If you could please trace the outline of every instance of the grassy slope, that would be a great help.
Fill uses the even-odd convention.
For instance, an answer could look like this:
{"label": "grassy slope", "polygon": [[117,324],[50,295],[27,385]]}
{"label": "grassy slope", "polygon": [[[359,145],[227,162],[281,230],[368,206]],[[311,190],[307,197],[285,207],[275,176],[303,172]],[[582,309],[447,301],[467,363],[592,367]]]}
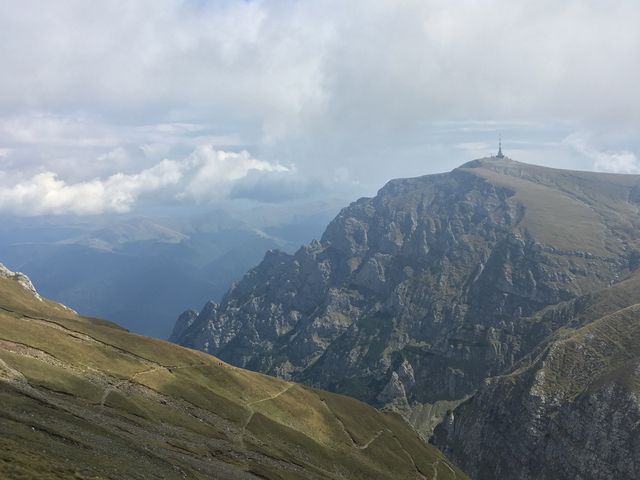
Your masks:
{"label": "grassy slope", "polygon": [[535,358],[524,360],[522,366],[502,378],[508,381],[519,381],[520,377],[528,379],[536,371],[537,389],[550,394],[570,400],[584,393],[609,383],[619,383],[631,390],[638,391],[635,369],[628,366],[637,362],[640,355],[640,274],[636,274],[627,280],[589,298],[586,308],[577,314],[572,323],[578,327],[574,329],[569,327],[560,329],[539,349]]}
{"label": "grassy slope", "polygon": [[0,279],[0,433],[0,478],[34,478],[161,478],[376,479],[467,478],[432,447],[424,443],[395,415],[385,414],[350,398],[311,389],[230,366],[210,356],[158,340],[134,335],[108,322],[80,317],[53,302],[39,301],[11,279]]}
{"label": "grassy slope", "polygon": [[[640,359],[640,270],[628,278],[600,292],[548,308],[541,316],[550,319],[560,315],[566,316],[566,325],[553,333],[510,373],[492,378],[473,396],[454,410],[455,426],[443,424],[437,428],[435,443],[441,446],[475,478],[494,479],[498,472],[507,478],[638,478],[632,473],[638,464],[628,460],[637,458],[637,431]],[[610,477],[602,476],[606,471],[615,473]],[[589,473],[595,464],[599,470]]]}
{"label": "grassy slope", "polygon": [[[624,245],[616,236],[627,237],[631,246],[639,247],[635,233],[638,227],[638,204],[629,201],[640,182],[640,176],[561,170],[520,163],[511,160],[481,159],[462,166],[460,170],[479,176],[496,185],[508,188],[514,192],[513,199],[525,208],[524,217],[519,227],[532,233],[537,240],[563,250],[582,250],[597,255],[621,254],[630,245]],[[611,235],[614,230],[617,236]]]}

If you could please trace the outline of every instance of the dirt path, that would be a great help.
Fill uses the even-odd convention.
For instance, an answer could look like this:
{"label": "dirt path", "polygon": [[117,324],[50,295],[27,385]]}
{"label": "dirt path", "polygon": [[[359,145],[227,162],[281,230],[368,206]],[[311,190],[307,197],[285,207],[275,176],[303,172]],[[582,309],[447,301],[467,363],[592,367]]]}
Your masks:
{"label": "dirt path", "polygon": [[379,431],[368,441],[365,444],[361,445],[358,444],[347,429],[342,421],[331,409],[323,399],[321,402],[334,417],[338,423],[353,447],[358,449],[363,450],[367,448],[376,440],[381,436],[385,429]]}
{"label": "dirt path", "polygon": [[360,446],[355,445],[357,449],[363,450],[367,448],[376,440],[382,435],[383,431],[384,430],[380,430],[367,442],[364,445]]}
{"label": "dirt path", "polygon": [[182,369],[192,368],[202,366],[207,364],[204,363],[196,363],[196,364],[177,366],[170,366],[158,365],[136,373],[129,378],[116,383],[107,387],[106,387],[100,402],[101,407],[104,407],[106,401],[110,393],[117,390],[124,385],[128,383],[134,383],[135,381],[140,375],[152,373],[159,370],[163,370],[163,369],[172,371]]}
{"label": "dirt path", "polygon": [[124,385],[128,383],[133,383],[138,376],[146,373],[150,373],[158,370],[165,367],[153,367],[148,369],[141,371],[133,375],[129,378],[116,383],[116,384],[108,386],[103,393],[100,404],[103,408],[108,397],[112,392],[117,390]]}
{"label": "dirt path", "polygon": [[253,405],[271,400],[272,400],[280,396],[285,393],[297,384],[292,383],[285,388],[279,392],[269,397],[250,402],[245,405],[246,407],[250,407]]}
{"label": "dirt path", "polygon": [[[397,437],[393,436],[395,441],[399,447],[405,454],[408,458],[416,473],[416,477],[420,480],[428,480],[426,476],[422,474],[415,462],[412,456],[404,447]],[[435,478],[437,478],[437,472],[434,477]]]}
{"label": "dirt path", "polygon": [[246,433],[246,428],[256,411],[251,407],[259,403],[260,403],[272,400],[280,396],[288,391],[297,384],[292,383],[285,388],[274,395],[245,404],[244,406],[248,408],[250,413],[247,418],[242,425],[242,438]]}

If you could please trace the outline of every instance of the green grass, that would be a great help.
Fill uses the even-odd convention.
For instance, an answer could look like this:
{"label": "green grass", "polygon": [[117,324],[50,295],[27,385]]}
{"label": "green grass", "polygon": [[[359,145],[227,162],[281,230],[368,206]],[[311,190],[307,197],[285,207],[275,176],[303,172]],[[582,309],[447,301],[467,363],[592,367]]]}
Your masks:
{"label": "green grass", "polygon": [[66,465],[51,457],[43,456],[41,451],[34,451],[29,445],[9,439],[0,437],[0,478],[6,479],[25,480],[39,479],[42,480],[59,480],[63,479],[76,480],[96,480],[105,478],[100,476],[83,474],[78,467]]}
{"label": "green grass", "polygon": [[506,188],[513,192],[512,201],[524,206],[524,215],[518,228],[529,231],[539,241],[563,250],[582,250],[598,255],[623,254],[623,245],[616,237],[623,233],[629,242],[638,246],[637,237],[634,232],[639,226],[632,223],[632,219],[637,218],[637,209],[629,200],[630,190],[637,184],[639,177],[635,175],[618,175],[560,170],[508,161],[499,162],[494,159],[483,159],[472,165],[462,166],[462,170],[483,178],[495,185]]}
{"label": "green grass", "polygon": [[[41,302],[18,291],[18,300],[6,299],[16,292],[10,280],[0,280],[0,304],[9,305],[0,314],[0,431],[4,431],[0,478],[165,478],[170,479],[245,478],[248,471],[258,477],[277,480],[320,479],[388,479],[415,478],[417,468],[429,477],[436,462],[446,463],[436,449],[420,440],[400,418],[382,413],[365,404],[349,398],[318,391],[230,366],[205,354],[127,332],[106,322],[79,317],[53,304]],[[447,468],[438,469],[438,478],[447,478]],[[367,448],[360,448],[375,437]]]}
{"label": "green grass", "polygon": [[55,367],[40,360],[5,350],[0,350],[0,358],[10,367],[22,373],[28,380],[31,385],[82,398],[92,402],[98,402],[103,393],[103,388],[70,371]]}

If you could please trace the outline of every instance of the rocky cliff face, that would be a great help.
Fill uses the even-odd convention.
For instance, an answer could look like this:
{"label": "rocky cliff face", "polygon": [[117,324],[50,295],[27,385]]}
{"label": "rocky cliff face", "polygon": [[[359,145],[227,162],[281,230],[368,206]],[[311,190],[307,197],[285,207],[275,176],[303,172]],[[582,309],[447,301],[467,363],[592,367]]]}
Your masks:
{"label": "rocky cliff face", "polygon": [[475,479],[536,479],[559,478],[592,479],[637,479],[640,474],[640,306],[640,274],[599,294],[585,299],[562,312],[571,312],[569,324],[580,328],[566,328],[560,331],[509,374],[489,379],[476,395],[453,411],[436,430],[434,442],[443,447]]}
{"label": "rocky cliff face", "polygon": [[293,255],[272,251],[228,293],[220,304],[209,303],[195,318],[184,316],[172,339],[180,344],[207,351],[233,364],[351,395],[378,406],[390,406],[404,413],[427,437],[447,409],[467,398],[489,377],[507,371],[568,319],[566,315],[536,315],[548,306],[571,301],[614,284],[639,265],[640,249],[637,239],[639,177],[562,171],[493,158],[473,161],[449,173],[391,181],[373,198],[361,199],[347,207],[328,226],[321,240],[307,245]]}

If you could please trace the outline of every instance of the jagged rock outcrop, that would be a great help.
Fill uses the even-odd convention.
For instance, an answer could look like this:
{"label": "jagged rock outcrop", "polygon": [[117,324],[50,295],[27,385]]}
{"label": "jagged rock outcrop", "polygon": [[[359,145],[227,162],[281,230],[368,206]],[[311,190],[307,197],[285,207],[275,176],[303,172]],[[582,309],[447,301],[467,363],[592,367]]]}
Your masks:
{"label": "jagged rock outcrop", "polygon": [[198,316],[198,312],[194,310],[190,309],[182,313],[178,318],[175,324],[171,335],[171,339],[178,338],[182,337],[188,329],[194,322]]}
{"label": "jagged rock outcrop", "polygon": [[35,296],[38,300],[42,300],[36,289],[31,281],[28,276],[21,272],[14,272],[9,269],[4,265],[0,262],[0,278],[6,278],[11,279],[15,281],[23,288]]}
{"label": "jagged rock outcrop", "polygon": [[357,397],[378,406],[389,405],[401,411],[428,435],[443,411],[472,394],[489,377],[507,371],[567,319],[562,314],[554,318],[535,316],[548,306],[570,301],[613,284],[636,267],[640,258],[638,200],[639,176],[571,172],[527,165],[507,159],[490,158],[473,161],[449,173],[391,181],[373,198],[362,198],[343,210],[328,226],[322,238],[289,255],[274,250],[229,291],[220,304],[208,304],[187,329],[172,338],[178,343],[209,352],[231,363]]}
{"label": "jagged rock outcrop", "polygon": [[488,379],[478,393],[447,415],[444,422],[437,427],[433,441],[476,480],[487,480],[495,478],[533,480],[553,478],[630,480],[640,477],[640,302],[640,273],[631,278],[594,296],[590,296],[563,308],[553,308],[556,314],[570,314],[567,324],[577,328],[566,328],[558,332],[508,374]]}

